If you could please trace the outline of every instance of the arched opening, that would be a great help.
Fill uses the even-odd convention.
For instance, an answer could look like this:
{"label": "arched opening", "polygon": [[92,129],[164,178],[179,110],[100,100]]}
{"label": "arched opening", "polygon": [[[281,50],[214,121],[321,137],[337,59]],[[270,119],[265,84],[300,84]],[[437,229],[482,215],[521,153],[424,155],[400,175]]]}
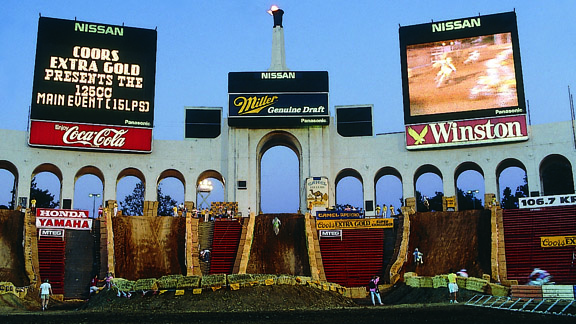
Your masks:
{"label": "arched opening", "polygon": [[301,197],[301,167],[300,163],[301,159],[301,146],[297,139],[290,133],[282,131],[276,131],[270,133],[263,137],[258,146],[258,185],[259,211],[263,213],[294,213],[302,210]]}
{"label": "arched opening", "polygon": [[196,187],[196,205],[199,210],[209,210],[213,202],[225,202],[226,199],[225,194],[225,183],[224,179],[220,173],[214,170],[208,170],[201,173],[197,180]]}
{"label": "arched opening", "polygon": [[32,178],[30,190],[30,204],[34,201],[36,207],[43,208],[56,208],[60,206],[62,172],[59,168],[52,164],[44,164],[37,167],[32,174]]}
{"label": "arched opening", "polygon": [[16,168],[11,162],[5,161],[0,161],[0,209],[15,209],[16,204],[17,186],[18,173]]}
{"label": "arched opening", "polygon": [[157,195],[158,207],[157,214],[160,216],[174,216],[174,207],[178,205],[177,209],[181,211],[184,204],[185,190],[185,181],[183,176],[178,170],[167,170],[162,172],[158,180],[157,187]]}
{"label": "arched opening", "polygon": [[557,154],[553,154],[548,156],[541,162],[540,169],[541,188],[544,196],[553,195],[570,194],[574,193],[574,184],[572,168],[570,161],[563,156]]}
{"label": "arched opening", "polygon": [[455,172],[455,184],[457,195],[458,210],[463,210],[482,209],[483,206],[485,190],[483,170],[476,163],[470,162],[466,162],[458,166]]}
{"label": "arched opening", "polygon": [[88,210],[90,217],[94,218],[98,217],[98,212],[100,207],[103,207],[103,182],[99,177],[93,174],[85,174],[76,179],[75,186],[73,204],[73,208],[76,209]]}
{"label": "arched opening", "polygon": [[417,211],[439,211],[443,210],[442,199],[444,195],[443,190],[443,179],[442,174],[438,168],[432,165],[424,165],[417,170],[414,176],[414,189],[417,207]]}
{"label": "arched opening", "polygon": [[336,208],[341,209],[364,210],[363,180],[359,172],[353,169],[345,169],[340,171],[335,180],[336,192]]}
{"label": "arched opening", "polygon": [[394,168],[387,167],[378,171],[375,177],[375,197],[376,199],[375,204],[377,207],[376,211],[380,210],[377,216],[387,217],[391,215],[391,213],[399,214],[398,210],[403,204],[403,197],[402,178],[400,173]]}
{"label": "arched opening", "polygon": [[118,210],[122,212],[122,215],[137,216],[142,216],[144,213],[143,209],[145,196],[145,178],[143,174],[140,170],[133,168],[124,169],[119,175],[116,186],[116,197]]}
{"label": "arched opening", "polygon": [[526,169],[523,163],[515,159],[506,159],[500,163],[496,171],[498,182],[498,199],[502,208],[509,209],[519,208],[518,202],[518,198],[523,197],[527,197],[529,194]]}

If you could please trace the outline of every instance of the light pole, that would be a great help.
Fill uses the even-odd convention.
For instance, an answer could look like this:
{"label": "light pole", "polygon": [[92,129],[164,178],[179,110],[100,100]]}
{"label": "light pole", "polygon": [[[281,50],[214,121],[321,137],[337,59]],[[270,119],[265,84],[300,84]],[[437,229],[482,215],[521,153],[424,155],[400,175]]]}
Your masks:
{"label": "light pole", "polygon": [[100,194],[96,193],[90,193],[88,196],[91,198],[93,198],[93,214],[92,218],[96,218],[95,209],[95,200],[96,198],[101,196]]}
{"label": "light pole", "polygon": [[206,200],[209,196],[212,190],[213,190],[213,186],[211,181],[207,179],[203,179],[198,185],[197,189],[198,193],[202,199],[202,201],[198,206],[200,209],[204,204],[205,203],[208,207],[209,208],[210,206]]}
{"label": "light pole", "polygon": [[468,190],[467,193],[472,196],[473,208],[474,210],[475,208],[475,194],[480,192],[478,191],[480,190]]}

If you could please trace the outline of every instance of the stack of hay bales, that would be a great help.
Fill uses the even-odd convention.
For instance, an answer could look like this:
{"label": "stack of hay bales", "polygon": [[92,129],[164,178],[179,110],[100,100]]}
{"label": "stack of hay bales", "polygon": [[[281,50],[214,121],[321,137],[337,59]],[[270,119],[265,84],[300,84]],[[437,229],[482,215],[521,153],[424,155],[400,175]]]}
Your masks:
{"label": "stack of hay bales", "polygon": [[114,278],[112,281],[114,286],[119,290],[122,291],[126,292],[133,291],[133,288],[135,284],[135,281],[132,281],[121,278]]}
{"label": "stack of hay bales", "polygon": [[485,293],[487,291],[489,286],[488,287],[489,281],[482,279],[471,277],[468,278],[466,278],[465,282],[465,286],[461,288],[464,288],[468,290]]}
{"label": "stack of hay bales", "polygon": [[405,273],[404,278],[406,285],[417,288],[434,288],[434,284],[433,279],[432,277],[423,277],[417,276],[417,274],[413,272],[409,272]]}
{"label": "stack of hay bales", "polygon": [[157,280],[157,284],[159,289],[164,290],[172,289],[176,289],[178,285],[178,280],[183,276],[181,275],[166,275]]}
{"label": "stack of hay bales", "polygon": [[180,276],[177,280],[177,285],[176,289],[191,289],[198,288],[200,285],[200,276]]}
{"label": "stack of hay bales", "polygon": [[448,280],[447,275],[443,274],[445,275],[437,275],[432,278],[433,286],[433,288],[437,288],[448,287]]}
{"label": "stack of hay bales", "polygon": [[203,289],[212,289],[214,290],[226,286],[227,282],[226,275],[224,274],[216,274],[214,275],[202,276],[201,278],[200,287]]}
{"label": "stack of hay bales", "polygon": [[134,292],[135,291],[143,291],[154,290],[152,291],[158,290],[157,279],[155,278],[148,278],[146,279],[138,279],[135,283],[133,287]]}

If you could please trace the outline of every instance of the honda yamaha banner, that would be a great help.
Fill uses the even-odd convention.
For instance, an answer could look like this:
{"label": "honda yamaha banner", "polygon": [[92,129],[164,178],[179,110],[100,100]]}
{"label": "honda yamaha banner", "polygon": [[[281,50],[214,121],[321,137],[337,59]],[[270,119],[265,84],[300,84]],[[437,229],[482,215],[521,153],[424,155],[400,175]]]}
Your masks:
{"label": "honda yamaha banner", "polygon": [[92,226],[92,219],[88,218],[90,213],[86,210],[51,209],[37,208],[36,211],[36,227],[39,229],[63,229],[86,230],[91,230]]}

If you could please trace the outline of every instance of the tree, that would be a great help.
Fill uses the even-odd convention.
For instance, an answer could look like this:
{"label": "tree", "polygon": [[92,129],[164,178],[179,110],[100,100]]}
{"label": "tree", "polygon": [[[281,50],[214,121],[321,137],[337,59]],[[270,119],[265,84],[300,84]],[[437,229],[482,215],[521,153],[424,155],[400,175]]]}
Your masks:
{"label": "tree", "polygon": [[476,198],[476,196],[471,193],[464,193],[464,191],[460,189],[457,189],[458,201],[458,208],[459,210],[463,210],[482,209],[483,207],[482,202],[480,199]]}
{"label": "tree", "polygon": [[47,189],[43,190],[38,188],[35,179],[33,179],[31,184],[30,193],[30,199],[36,199],[36,208],[55,208],[59,206],[59,202],[54,200],[54,195],[50,194]]}
{"label": "tree", "polygon": [[524,180],[524,184],[517,187],[515,192],[513,196],[511,188],[507,187],[504,189],[503,194],[501,201],[501,207],[504,209],[515,209],[519,208],[519,198],[528,197],[528,189],[527,178],[525,175]]}
{"label": "tree", "polygon": [[162,192],[161,186],[162,185],[158,186],[157,194],[158,206],[158,215],[160,215],[164,216],[173,215],[173,208],[177,203],[177,201],[173,199],[170,195],[164,195]]}
{"label": "tree", "polygon": [[427,198],[428,202],[428,207],[426,207],[425,202],[424,196],[418,191],[416,191],[416,197],[417,211],[441,211],[443,210],[443,206],[442,202],[443,194],[442,192],[436,192],[434,197],[430,198],[430,197]]}
{"label": "tree", "polygon": [[143,215],[143,206],[145,187],[144,189],[144,185],[141,181],[137,183],[132,193],[125,197],[124,201],[120,203],[121,208],[123,215],[135,216],[138,215]]}

